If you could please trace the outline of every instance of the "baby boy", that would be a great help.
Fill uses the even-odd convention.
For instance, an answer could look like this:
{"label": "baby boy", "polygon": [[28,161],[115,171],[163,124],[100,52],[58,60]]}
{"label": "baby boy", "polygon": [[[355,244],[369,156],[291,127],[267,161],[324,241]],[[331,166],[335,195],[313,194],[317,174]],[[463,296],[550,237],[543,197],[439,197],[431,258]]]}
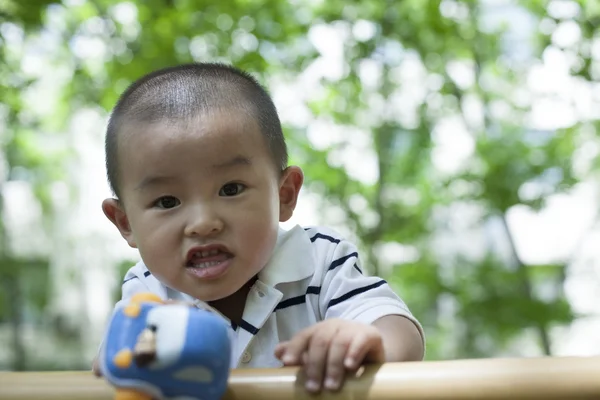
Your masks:
{"label": "baby boy", "polygon": [[138,292],[153,292],[165,300],[182,301],[214,309],[231,323],[233,343],[232,368],[301,366],[305,372],[307,391],[339,390],[347,373],[357,370],[362,364],[422,360],[424,351],[424,339],[421,327],[404,303],[381,278],[364,275],[357,248],[334,231],[323,227],[281,229],[279,223],[291,219],[303,182],[303,171],[297,166],[289,165],[286,145],[276,109],[268,93],[247,73],[227,65],[205,63],[179,66],[154,72],[133,83],[120,98],[111,115],[106,134],[106,162],[108,179],[115,196],[102,202],[103,211],[129,245],[138,249],[142,260],[128,271],[122,285],[122,302]]}

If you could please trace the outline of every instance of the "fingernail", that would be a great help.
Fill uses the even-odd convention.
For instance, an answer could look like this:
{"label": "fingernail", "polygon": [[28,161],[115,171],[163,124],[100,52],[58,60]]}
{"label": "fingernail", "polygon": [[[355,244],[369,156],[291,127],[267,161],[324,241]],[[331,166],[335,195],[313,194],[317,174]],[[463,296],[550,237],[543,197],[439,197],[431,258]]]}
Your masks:
{"label": "fingernail", "polygon": [[282,361],[287,364],[288,363],[292,363],[294,362],[294,358],[293,356],[289,354],[285,354],[282,358]]}
{"label": "fingernail", "polygon": [[339,387],[339,381],[333,378],[327,378],[325,382],[325,387],[330,390],[337,390]]}
{"label": "fingernail", "polygon": [[346,358],[344,363],[346,368],[352,368],[354,367],[356,363],[354,359],[352,358]]}
{"label": "fingernail", "polygon": [[305,385],[307,390],[312,392],[316,392],[319,391],[320,387],[319,383],[315,380],[308,380]]}

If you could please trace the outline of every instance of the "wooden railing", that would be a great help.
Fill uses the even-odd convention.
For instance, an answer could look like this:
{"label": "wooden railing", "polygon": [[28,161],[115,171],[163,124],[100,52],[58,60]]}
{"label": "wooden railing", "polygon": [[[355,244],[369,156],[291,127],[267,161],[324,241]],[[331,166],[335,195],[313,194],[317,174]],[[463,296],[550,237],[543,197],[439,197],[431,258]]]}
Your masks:
{"label": "wooden railing", "polygon": [[[318,398],[329,399],[368,399],[375,400],[420,399],[566,399],[600,399],[600,357],[572,358],[496,359],[390,364],[366,367],[355,377],[349,379],[343,389],[336,394],[324,393]],[[34,399],[57,400],[111,400],[115,392],[103,379],[93,377],[91,372],[0,372],[0,400],[30,400]],[[232,371],[226,400],[281,399],[316,399],[304,391],[301,376],[296,368],[254,369]]]}

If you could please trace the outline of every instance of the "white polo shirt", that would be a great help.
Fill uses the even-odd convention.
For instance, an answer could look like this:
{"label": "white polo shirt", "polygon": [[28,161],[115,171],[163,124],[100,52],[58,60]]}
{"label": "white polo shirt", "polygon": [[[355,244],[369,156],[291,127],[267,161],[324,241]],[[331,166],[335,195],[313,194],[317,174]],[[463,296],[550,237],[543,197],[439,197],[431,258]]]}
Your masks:
{"label": "white polo shirt", "polygon": [[[331,318],[341,318],[369,324],[386,315],[402,315],[414,322],[424,341],[423,329],[404,303],[382,278],[363,275],[358,249],[334,231],[323,227],[304,228],[297,226],[288,231],[280,229],[275,250],[269,262],[259,274],[249,293],[240,325],[232,324],[233,351],[230,368],[258,368],[279,367],[283,365],[274,355],[274,348],[278,343],[288,340],[301,330],[323,320]],[[210,308],[205,303],[167,287],[154,277],[143,263],[139,262],[126,273],[122,287],[122,302],[139,292],[152,292],[164,299],[182,300],[193,303],[202,308]]]}

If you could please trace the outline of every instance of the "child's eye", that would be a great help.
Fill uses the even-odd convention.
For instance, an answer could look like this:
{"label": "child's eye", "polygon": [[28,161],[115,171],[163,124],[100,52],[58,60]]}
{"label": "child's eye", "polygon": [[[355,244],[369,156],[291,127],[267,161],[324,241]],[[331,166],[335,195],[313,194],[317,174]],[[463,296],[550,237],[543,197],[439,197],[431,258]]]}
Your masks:
{"label": "child's eye", "polygon": [[164,196],[155,201],[154,206],[159,208],[166,209],[174,208],[180,204],[180,202],[177,198],[170,196]]}
{"label": "child's eye", "polygon": [[241,193],[245,190],[245,186],[243,184],[237,183],[228,183],[221,188],[219,192],[220,197],[221,196],[235,196]]}

